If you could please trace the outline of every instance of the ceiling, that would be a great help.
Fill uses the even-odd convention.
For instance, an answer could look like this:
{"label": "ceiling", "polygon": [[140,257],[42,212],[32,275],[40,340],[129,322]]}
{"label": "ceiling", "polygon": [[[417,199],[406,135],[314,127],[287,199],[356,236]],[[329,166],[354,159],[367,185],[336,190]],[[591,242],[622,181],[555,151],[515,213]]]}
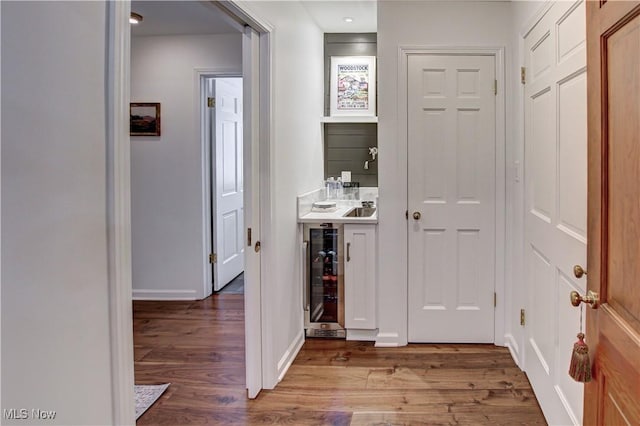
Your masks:
{"label": "ceiling", "polygon": [[[177,1],[156,1],[134,0],[131,7],[132,11],[143,16],[143,22],[137,25],[132,25],[132,36],[169,35],[238,33],[242,28],[210,1],[189,0]],[[300,0],[300,2],[312,18],[324,32],[376,32],[377,28],[376,0]],[[344,21],[345,16],[353,18],[353,22],[349,23]]]}
{"label": "ceiling", "polygon": [[[326,0],[322,1],[310,0],[301,0],[302,4],[323,31],[324,32],[377,32],[377,2],[374,0],[360,0],[356,1],[346,0]],[[345,17],[353,18],[353,22],[349,23],[343,21]]]}
{"label": "ceiling", "polygon": [[143,21],[139,24],[131,26],[132,36],[182,35],[189,34],[214,34],[237,33],[241,31],[239,27],[216,6],[210,2],[206,1],[151,1],[139,0],[131,2],[131,11],[143,15]]}

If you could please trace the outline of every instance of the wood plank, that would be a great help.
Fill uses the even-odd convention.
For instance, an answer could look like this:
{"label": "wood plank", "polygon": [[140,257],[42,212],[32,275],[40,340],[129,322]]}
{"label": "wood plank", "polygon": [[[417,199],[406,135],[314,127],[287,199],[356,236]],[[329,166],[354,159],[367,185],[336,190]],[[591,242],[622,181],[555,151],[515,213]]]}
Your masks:
{"label": "wood plank", "polygon": [[341,366],[380,367],[394,365],[398,359],[398,355],[402,356],[402,363],[403,367],[422,368],[443,368],[447,369],[456,368],[504,368],[513,367],[513,359],[509,353],[498,353],[487,359],[487,353],[468,353],[463,355],[443,353],[426,354],[422,353],[405,353],[398,351],[365,351],[357,352],[337,350],[320,350],[310,351],[304,350],[299,353],[297,360],[304,361],[305,365],[313,365],[320,366],[324,365]]}
{"label": "wood plank", "polygon": [[524,415],[526,413],[517,413],[515,416],[513,413],[463,414],[456,413],[434,414],[425,417],[424,413],[418,412],[403,413],[389,412],[362,412],[353,414],[351,426],[376,425],[430,425],[428,426],[439,425],[466,424],[473,425],[487,424],[498,425],[546,425],[544,419],[537,416]]}
{"label": "wood plank", "polygon": [[141,425],[214,425],[218,426],[229,425],[281,425],[304,426],[319,425],[348,426],[351,422],[351,413],[316,410],[312,411],[289,410],[285,411],[275,411],[266,409],[253,409],[249,410],[239,409],[219,409],[215,410],[207,409],[176,409],[163,407],[162,413],[158,410],[144,415],[136,424]]}
{"label": "wood plank", "polygon": [[501,369],[434,369],[404,368],[372,369],[367,384],[367,388],[387,388],[440,389],[516,389],[529,388],[530,384],[522,371],[516,367]]}
{"label": "wood plank", "polygon": [[[135,378],[137,384],[150,384],[158,382],[175,382],[185,384],[235,385],[239,387],[243,387],[245,383],[244,370],[244,366],[236,367],[226,366],[213,366],[206,364],[153,363],[137,363],[135,370]],[[159,376],[163,379],[158,380]]]}
{"label": "wood plank", "polygon": [[317,388],[309,389],[279,388],[275,391],[266,391],[261,394],[261,403],[268,403],[271,408],[284,409],[294,406],[305,408],[325,407],[326,409],[342,411],[365,411],[373,409],[385,411],[421,410],[425,412],[432,412],[437,411],[437,407],[459,407],[468,406],[475,410],[482,411],[492,411],[501,408],[517,406],[536,411],[537,402],[533,393],[530,389],[475,390],[443,389],[365,389],[354,392],[348,389],[321,389]]}
{"label": "wood plank", "polygon": [[245,353],[243,349],[239,348],[231,348],[222,350],[206,347],[190,345],[170,345],[161,347],[145,346],[135,346],[136,354],[140,354],[135,361],[150,362],[158,362],[205,363],[218,364],[222,363],[232,365],[236,364],[244,366],[245,360]]}
{"label": "wood plank", "polygon": [[526,377],[511,361],[508,350],[490,345],[411,345],[399,348],[375,348],[373,343],[326,339],[308,339],[283,380],[275,389],[262,391],[256,400],[247,400],[245,387],[243,322],[234,320],[220,321],[226,312],[238,311],[238,298],[227,303],[219,299],[237,295],[215,295],[205,301],[193,302],[134,302],[135,375],[137,384],[172,383],[167,392],[138,420],[137,425],[183,425],[196,424],[229,425],[248,424],[287,425],[412,424],[490,423],[501,424],[544,424],[544,419]]}

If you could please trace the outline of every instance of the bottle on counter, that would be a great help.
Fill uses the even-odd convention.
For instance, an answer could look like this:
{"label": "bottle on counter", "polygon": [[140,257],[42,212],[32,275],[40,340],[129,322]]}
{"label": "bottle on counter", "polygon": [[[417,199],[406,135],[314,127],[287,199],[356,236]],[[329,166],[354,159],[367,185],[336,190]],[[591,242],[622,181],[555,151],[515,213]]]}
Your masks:
{"label": "bottle on counter", "polygon": [[329,199],[335,199],[336,197],[336,182],[333,177],[329,177],[326,182],[326,198]]}

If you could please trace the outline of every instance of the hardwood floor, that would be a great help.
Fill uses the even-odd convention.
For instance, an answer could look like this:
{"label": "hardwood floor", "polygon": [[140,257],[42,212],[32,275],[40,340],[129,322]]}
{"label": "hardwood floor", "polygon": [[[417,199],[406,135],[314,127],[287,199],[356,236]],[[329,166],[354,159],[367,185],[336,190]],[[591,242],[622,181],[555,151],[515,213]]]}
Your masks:
{"label": "hardwood floor", "polygon": [[507,349],[488,345],[411,345],[400,348],[374,348],[372,343],[317,339],[308,339],[283,381],[273,391],[263,391],[256,400],[247,400],[244,379],[244,323],[243,296],[219,294],[198,302],[134,302],[135,384],[172,383],[167,392],[138,420],[137,425],[416,425],[462,424],[525,425],[546,424],[526,376],[515,366]]}

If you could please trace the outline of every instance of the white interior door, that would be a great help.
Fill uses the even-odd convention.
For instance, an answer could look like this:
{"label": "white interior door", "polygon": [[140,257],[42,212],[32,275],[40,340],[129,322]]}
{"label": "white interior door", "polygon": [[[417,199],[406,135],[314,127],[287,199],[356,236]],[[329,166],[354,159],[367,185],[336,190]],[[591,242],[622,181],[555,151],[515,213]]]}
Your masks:
{"label": "white interior door", "polygon": [[587,126],[585,20],[584,2],[555,2],[545,15],[525,37],[526,82],[525,91],[525,280],[528,291],[526,318],[525,368],[547,420],[551,424],[582,424],[583,386],[573,381],[568,375],[572,347],[579,329],[580,309],[570,306],[568,295],[572,289],[585,294],[586,278],[576,279],[573,273],[573,265],[586,265]]}
{"label": "white interior door", "polygon": [[244,180],[247,184],[247,190],[244,194],[244,206],[245,212],[244,229],[246,233],[244,243],[247,248],[245,259],[245,344],[246,366],[246,383],[249,398],[256,398],[263,385],[263,357],[262,348],[263,342],[261,292],[261,254],[257,243],[261,237],[261,210],[260,153],[261,125],[264,129],[265,111],[265,104],[270,98],[263,90],[268,91],[270,74],[267,67],[261,67],[268,58],[269,36],[259,34],[247,25],[243,38],[243,88],[246,101],[244,108],[244,165]]}
{"label": "white interior door", "polygon": [[408,56],[408,243],[409,247],[408,338],[410,342],[494,342],[495,224],[495,62],[495,56],[468,55],[417,54]]}
{"label": "white interior door", "polygon": [[212,185],[214,205],[212,209],[213,215],[213,249],[217,259],[213,265],[214,290],[218,291],[244,270],[244,254],[243,233],[244,223],[243,200],[243,143],[242,78],[215,78],[208,81],[211,93],[210,97],[215,100],[214,106],[210,108],[212,118],[213,154],[212,159],[214,163],[213,171],[214,181]]}

